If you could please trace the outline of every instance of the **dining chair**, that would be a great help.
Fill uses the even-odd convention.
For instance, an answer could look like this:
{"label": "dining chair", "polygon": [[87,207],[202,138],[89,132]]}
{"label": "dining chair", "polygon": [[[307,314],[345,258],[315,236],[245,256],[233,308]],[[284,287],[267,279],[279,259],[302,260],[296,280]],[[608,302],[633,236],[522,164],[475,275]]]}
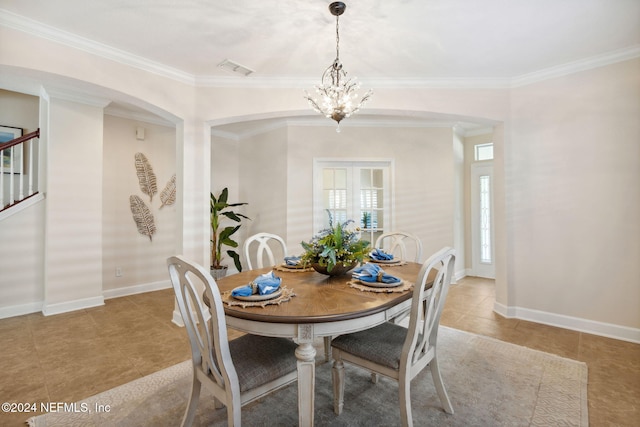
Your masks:
{"label": "dining chair", "polygon": [[[332,353],[334,361],[332,372],[334,399],[334,412],[339,415],[343,411],[345,382],[344,361],[378,374],[384,375],[398,382],[401,420],[403,426],[413,426],[411,407],[410,388],[411,381],[428,365],[436,390],[445,411],[450,414],[454,413],[439,370],[437,355],[437,341],[439,322],[450,283],[455,257],[455,250],[445,247],[430,257],[422,266],[414,287],[408,328],[389,322],[385,322],[375,327],[358,332],[339,336],[332,340]],[[433,284],[428,288],[427,279],[434,268],[437,272]]]}
{"label": "dining chair", "polygon": [[406,260],[411,248],[415,253],[414,262],[421,262],[423,248],[422,243],[418,237],[412,234],[400,231],[384,233],[377,238],[375,244],[375,248],[383,249],[388,253],[396,255],[396,251],[399,251],[400,259]]}
{"label": "dining chair", "polygon": [[[170,276],[180,311],[188,334],[191,347],[193,368],[192,388],[181,426],[191,426],[195,416],[202,384],[207,386],[213,394],[216,408],[227,407],[227,426],[241,426],[241,406],[283,386],[293,382],[297,379],[297,360],[295,353],[297,345],[288,339],[267,337],[247,334],[228,342],[225,316],[221,296],[215,280],[211,276],[202,266],[188,261],[180,256],[171,256],[167,261]],[[204,308],[202,286],[210,305],[209,309]]]}
{"label": "dining chair", "polygon": [[[408,260],[408,254],[413,250],[415,254],[413,261],[417,263],[421,262],[423,248],[421,240],[416,235],[401,231],[383,233],[377,238],[375,244],[375,248],[384,249],[386,253],[394,254],[394,256],[399,256],[402,261]],[[399,323],[408,316],[410,310],[406,310],[394,317],[391,321],[395,323]]]}
{"label": "dining chair", "polygon": [[270,266],[276,265],[276,260],[273,249],[270,245],[274,244],[276,248],[279,248],[282,253],[282,261],[287,255],[287,250],[285,242],[280,236],[268,233],[257,233],[247,238],[243,244],[243,251],[247,265],[249,270],[253,269],[251,261],[252,256],[251,248],[256,243],[258,245],[253,253],[255,256],[257,268],[263,268],[264,266],[263,259],[266,254]]}
{"label": "dining chair", "polygon": [[[266,254],[270,266],[276,265],[274,253],[269,244],[275,241],[276,248],[279,244],[282,254],[283,261],[287,254],[286,242],[279,236],[274,234],[261,232],[253,235],[247,238],[243,244],[243,251],[247,265],[249,270],[253,269],[251,261],[251,247],[257,243],[258,245],[255,252],[257,268],[264,268],[263,259]],[[331,337],[325,337],[324,340],[325,356],[325,360],[329,362],[330,356],[330,347]]]}

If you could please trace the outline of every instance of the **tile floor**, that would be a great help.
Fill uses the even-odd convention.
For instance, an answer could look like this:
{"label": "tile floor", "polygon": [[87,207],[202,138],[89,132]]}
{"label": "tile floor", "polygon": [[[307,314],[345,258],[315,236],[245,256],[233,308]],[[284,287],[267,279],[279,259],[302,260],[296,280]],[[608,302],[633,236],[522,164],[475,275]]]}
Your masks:
{"label": "tile floor", "polygon": [[[50,317],[34,314],[0,320],[0,373],[0,401],[5,402],[73,402],[170,366],[189,358],[190,354],[186,332],[170,322],[173,309],[173,290],[165,290],[108,300],[104,306]],[[492,311],[495,294],[493,281],[469,277],[452,286],[441,323],[448,326],[496,338],[535,349],[586,362],[589,369],[589,417],[591,426],[640,426],[640,345],[528,322],[502,318]],[[23,426],[29,414],[0,413],[0,426]]]}

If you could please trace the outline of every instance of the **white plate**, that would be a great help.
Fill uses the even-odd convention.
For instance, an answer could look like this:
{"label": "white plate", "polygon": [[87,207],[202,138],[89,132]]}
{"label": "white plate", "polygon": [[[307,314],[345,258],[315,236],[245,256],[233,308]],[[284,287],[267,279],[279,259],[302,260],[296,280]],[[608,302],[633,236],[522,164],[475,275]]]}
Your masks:
{"label": "white plate", "polygon": [[397,287],[403,284],[402,280],[399,280],[401,281],[397,283],[393,283],[373,282],[368,282],[357,279],[356,279],[358,282],[366,286],[372,287],[385,288]]}
{"label": "white plate", "polygon": [[376,260],[372,258],[370,258],[370,261],[375,263],[384,264],[396,264],[401,262],[401,260],[400,259],[384,260]]}
{"label": "white plate", "polygon": [[[255,294],[248,296],[236,296],[230,295],[235,299],[245,301],[263,301],[273,299],[279,297],[282,293],[282,288],[279,289],[272,293],[265,295]],[[245,286],[241,286],[234,289],[242,288]]]}

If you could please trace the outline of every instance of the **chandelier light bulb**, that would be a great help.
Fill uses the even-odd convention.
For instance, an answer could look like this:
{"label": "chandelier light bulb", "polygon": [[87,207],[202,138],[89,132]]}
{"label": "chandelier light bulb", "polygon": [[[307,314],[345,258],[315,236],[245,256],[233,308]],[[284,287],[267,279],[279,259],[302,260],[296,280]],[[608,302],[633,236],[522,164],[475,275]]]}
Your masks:
{"label": "chandelier light bulb", "polygon": [[360,85],[356,78],[349,78],[340,61],[339,56],[339,16],[346,10],[346,5],[342,2],[335,2],[330,4],[329,9],[336,18],[336,58],[333,62],[324,72],[321,79],[321,84],[315,86],[316,92],[320,99],[314,98],[305,90],[305,97],[312,109],[328,118],[335,120],[338,124],[337,132],[340,132],[339,124],[341,120],[354,114],[369,100],[372,95],[372,90],[367,91],[363,97],[354,105],[353,101],[359,98],[357,91],[360,87]]}

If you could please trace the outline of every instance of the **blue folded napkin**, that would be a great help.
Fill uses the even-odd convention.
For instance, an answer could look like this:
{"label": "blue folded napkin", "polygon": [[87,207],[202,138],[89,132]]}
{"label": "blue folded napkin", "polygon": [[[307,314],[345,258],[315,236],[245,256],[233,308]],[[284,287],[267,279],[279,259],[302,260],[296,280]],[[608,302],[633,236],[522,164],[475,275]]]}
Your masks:
{"label": "blue folded napkin", "polygon": [[371,263],[367,263],[362,266],[358,267],[353,270],[352,277],[359,280],[363,282],[367,282],[371,283],[378,282],[389,284],[393,284],[400,283],[401,279],[391,275],[387,274],[379,265]]}
{"label": "blue folded napkin", "polygon": [[291,266],[297,266],[299,265],[301,261],[301,257],[299,256],[290,256],[284,258],[286,265]]}
{"label": "blue folded napkin", "polygon": [[393,254],[388,254],[378,248],[375,248],[369,255],[371,259],[379,261],[393,260]]}
{"label": "blue folded napkin", "polygon": [[234,289],[231,294],[233,296],[249,296],[253,294],[266,295],[273,293],[279,289],[282,279],[274,275],[273,271],[260,275],[249,284],[245,286]]}

